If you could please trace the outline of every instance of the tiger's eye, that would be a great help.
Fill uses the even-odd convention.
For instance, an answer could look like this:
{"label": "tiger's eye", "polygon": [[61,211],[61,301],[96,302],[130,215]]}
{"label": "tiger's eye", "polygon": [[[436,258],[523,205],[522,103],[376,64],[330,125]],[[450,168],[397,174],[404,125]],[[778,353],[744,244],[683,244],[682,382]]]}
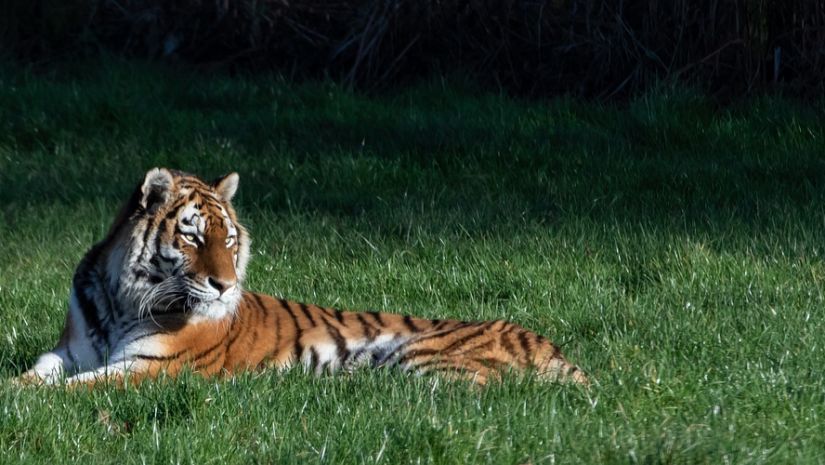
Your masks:
{"label": "tiger's eye", "polygon": [[229,236],[231,237],[227,237],[225,241],[226,247],[231,247],[235,242],[235,236]]}

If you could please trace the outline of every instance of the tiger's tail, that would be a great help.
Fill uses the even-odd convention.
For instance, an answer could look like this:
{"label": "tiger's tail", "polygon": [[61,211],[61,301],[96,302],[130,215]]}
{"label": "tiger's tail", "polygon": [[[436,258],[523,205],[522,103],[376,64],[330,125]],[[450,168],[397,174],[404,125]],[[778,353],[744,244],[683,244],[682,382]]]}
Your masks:
{"label": "tiger's tail", "polygon": [[586,375],[576,366],[568,362],[557,347],[544,337],[515,324],[504,321],[475,322],[451,322],[450,327],[422,332],[405,344],[398,354],[397,363],[406,369],[421,373],[437,372],[450,378],[465,379],[481,384],[500,379],[503,373],[509,371],[533,373],[541,380],[564,383],[574,383],[587,386],[589,381]]}

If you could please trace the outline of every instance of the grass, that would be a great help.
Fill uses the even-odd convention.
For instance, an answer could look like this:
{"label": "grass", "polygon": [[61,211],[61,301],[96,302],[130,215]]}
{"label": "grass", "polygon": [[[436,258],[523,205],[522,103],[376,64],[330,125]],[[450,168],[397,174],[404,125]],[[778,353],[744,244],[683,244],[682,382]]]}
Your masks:
{"label": "grass", "polygon": [[599,383],[589,390],[511,379],[483,390],[386,371],[317,379],[299,372],[249,374],[230,380],[206,380],[191,376],[125,390],[20,389],[0,382],[0,463],[173,463],[822,463],[825,446],[825,355],[823,293],[825,230],[825,116],[821,107],[765,97],[721,109],[693,91],[663,89],[623,105],[605,106],[564,99],[529,103],[481,92],[463,81],[432,82],[378,97],[354,94],[327,83],[292,84],[276,78],[208,76],[133,63],[65,65],[45,74],[0,66],[0,379],[14,377],[56,341],[62,324],[71,274],[83,252],[104,234],[116,210],[146,170],[158,164],[212,176],[238,170],[242,181],[237,206],[254,239],[247,288],[290,298],[355,309],[387,309],[430,317],[507,318],[550,336]]}

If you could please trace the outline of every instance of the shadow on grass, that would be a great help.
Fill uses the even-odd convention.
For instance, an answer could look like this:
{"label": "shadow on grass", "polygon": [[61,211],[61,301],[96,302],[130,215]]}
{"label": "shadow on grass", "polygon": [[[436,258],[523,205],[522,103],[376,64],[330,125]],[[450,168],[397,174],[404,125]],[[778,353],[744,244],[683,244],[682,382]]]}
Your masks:
{"label": "shadow on grass", "polygon": [[820,211],[825,183],[822,111],[776,99],[757,100],[720,110],[694,92],[663,89],[621,107],[578,103],[568,99],[528,103],[479,92],[465,82],[432,82],[389,95],[371,97],[346,92],[329,83],[289,84],[277,78],[206,76],[133,63],[70,66],[41,76],[6,67],[0,74],[0,114],[5,125],[0,141],[0,201],[7,218],[18,217],[22,210],[33,205],[98,200],[118,204],[151,166],[170,166],[210,177],[237,170],[242,176],[241,206],[277,212],[300,210],[341,217],[370,215],[389,226],[399,218],[390,212],[401,210],[439,215],[458,224],[471,223],[473,230],[504,228],[523,222],[551,223],[569,218],[588,218],[595,222],[652,225],[680,229],[723,231],[733,222],[759,231],[785,218],[794,221]]}

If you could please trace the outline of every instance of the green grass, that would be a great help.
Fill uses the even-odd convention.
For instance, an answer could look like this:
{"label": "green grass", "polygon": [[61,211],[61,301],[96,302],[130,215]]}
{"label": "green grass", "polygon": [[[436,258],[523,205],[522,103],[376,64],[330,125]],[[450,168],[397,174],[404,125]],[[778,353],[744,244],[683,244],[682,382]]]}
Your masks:
{"label": "green grass", "polygon": [[383,309],[433,317],[513,320],[551,337],[599,383],[589,390],[510,379],[482,390],[390,372],[316,378],[299,372],[250,374],[223,381],[185,377],[126,390],[19,389],[0,382],[0,462],[5,463],[409,463],[825,463],[825,331],[823,303],[825,236],[825,118],[822,107],[763,97],[721,110],[696,92],[663,89],[622,106],[602,106],[565,99],[533,104],[481,92],[463,81],[435,82],[377,97],[354,94],[327,83],[294,84],[274,78],[228,78],[126,63],[66,65],[44,75],[0,66],[0,378],[16,376],[56,341],[62,324],[71,274],[80,257],[106,230],[116,210],[147,169],[160,164],[212,177],[238,170],[242,181],[237,206],[254,239],[247,288],[295,299],[355,309]]}

